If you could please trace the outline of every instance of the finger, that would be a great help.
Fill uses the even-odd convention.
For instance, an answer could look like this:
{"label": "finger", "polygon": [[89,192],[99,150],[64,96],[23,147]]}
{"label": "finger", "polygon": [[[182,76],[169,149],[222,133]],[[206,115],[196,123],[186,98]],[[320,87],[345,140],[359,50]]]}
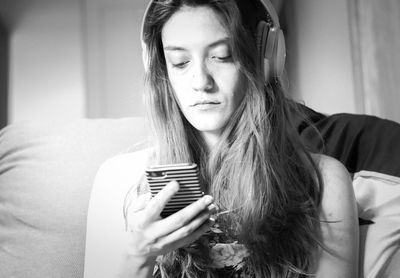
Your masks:
{"label": "finger", "polygon": [[210,217],[210,211],[208,210],[208,206],[212,205],[213,199],[211,196],[207,195],[186,207],[164,219],[160,221],[155,225],[159,227],[155,232],[159,238],[160,237],[166,235],[184,226],[192,220],[202,212],[205,211]]}
{"label": "finger", "polygon": [[[215,222],[212,220],[206,219],[199,227],[185,236],[181,238],[182,234],[186,234],[186,231],[177,231],[176,235],[174,233],[162,238],[155,244],[154,248],[158,250],[166,250],[170,251],[175,250],[179,248],[184,247],[192,243],[200,237],[205,233],[209,231],[211,226],[213,226]],[[193,225],[197,225],[197,223]]]}
{"label": "finger", "polygon": [[155,218],[159,218],[161,213],[165,206],[172,197],[177,193],[179,189],[179,185],[177,181],[171,181],[159,192],[150,200],[146,207],[147,215],[148,217],[153,219]]}
{"label": "finger", "polygon": [[212,219],[215,223],[218,217],[219,207],[215,204],[211,204],[213,205],[208,206],[208,210],[210,211],[210,219]]}
{"label": "finger", "polygon": [[148,203],[151,199],[151,194],[149,191],[148,193],[142,194],[131,200],[124,211],[125,214],[127,218],[127,223],[131,226],[130,224],[134,223],[139,224],[135,226],[141,227],[146,223],[145,218],[141,217],[140,218],[141,214],[145,208]]}
{"label": "finger", "polygon": [[217,205],[213,204],[212,204],[208,206],[207,209],[209,211],[210,215],[216,214],[217,213],[219,208],[218,207]]}
{"label": "finger", "polygon": [[187,224],[164,237],[163,240],[164,244],[170,243],[170,244],[188,237],[201,227],[201,226],[209,220],[210,216],[210,212],[208,211],[204,211],[201,213],[195,218]]}
{"label": "finger", "polygon": [[130,205],[128,205],[126,213],[127,219],[127,228],[129,227],[130,232],[131,231],[139,231],[145,229],[145,228],[148,224],[149,220],[147,216],[146,216],[144,212],[148,203],[149,203],[152,197],[150,192],[137,196]]}
{"label": "finger", "polygon": [[182,247],[186,246],[192,243],[200,237],[205,233],[209,231],[210,231],[210,229],[215,223],[216,222],[212,219],[208,219],[206,222],[201,225],[198,229],[188,236],[182,239],[179,244]]}

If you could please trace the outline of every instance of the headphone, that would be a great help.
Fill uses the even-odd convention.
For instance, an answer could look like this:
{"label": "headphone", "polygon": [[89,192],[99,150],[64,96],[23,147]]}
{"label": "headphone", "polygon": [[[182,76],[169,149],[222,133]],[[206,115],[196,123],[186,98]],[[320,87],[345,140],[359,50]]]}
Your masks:
{"label": "headphone", "polygon": [[[245,24],[254,35],[258,53],[259,61],[259,67],[263,74],[266,82],[272,77],[281,77],[283,73],[285,63],[286,53],[285,41],[283,32],[280,28],[279,19],[275,9],[270,1],[271,0],[235,0],[238,6]],[[145,69],[147,71],[149,67],[147,48],[144,39],[144,22],[155,0],[151,0],[146,8],[142,22],[141,31],[142,56]]]}

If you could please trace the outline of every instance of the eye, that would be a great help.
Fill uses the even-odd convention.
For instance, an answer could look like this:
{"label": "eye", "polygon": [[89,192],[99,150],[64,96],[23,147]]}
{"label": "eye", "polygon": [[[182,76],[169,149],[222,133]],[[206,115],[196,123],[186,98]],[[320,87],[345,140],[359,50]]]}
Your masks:
{"label": "eye", "polygon": [[172,67],[174,68],[181,69],[185,68],[189,62],[190,61],[183,61],[185,62],[175,63],[176,64],[172,63]]}
{"label": "eye", "polygon": [[222,43],[224,44],[219,44],[210,51],[209,56],[210,54],[210,59],[216,62],[231,62],[232,60],[232,54],[231,49],[228,44]]}
{"label": "eye", "polygon": [[182,69],[186,67],[189,63],[191,60],[191,58],[185,53],[181,51],[167,51],[165,58],[168,65],[170,67],[174,69]]}
{"label": "eye", "polygon": [[212,59],[222,62],[232,61],[230,60],[232,60],[232,56],[230,55],[222,55],[220,56],[212,56]]}
{"label": "eye", "polygon": [[171,65],[175,68],[180,68],[178,69],[184,68],[187,64],[189,62],[180,62],[182,63],[173,64]]}

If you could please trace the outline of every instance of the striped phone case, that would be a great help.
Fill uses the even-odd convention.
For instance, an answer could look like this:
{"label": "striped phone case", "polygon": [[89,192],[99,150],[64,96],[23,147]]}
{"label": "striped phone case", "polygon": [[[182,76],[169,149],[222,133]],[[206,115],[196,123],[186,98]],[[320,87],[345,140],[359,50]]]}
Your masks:
{"label": "striped phone case", "polygon": [[159,165],[151,166],[146,169],[146,177],[153,197],[168,183],[173,180],[176,180],[180,186],[179,190],[167,204],[161,214],[160,216],[164,218],[176,212],[199,199],[205,194],[201,189],[199,181],[199,175],[197,165],[194,163],[183,163],[181,164]]}

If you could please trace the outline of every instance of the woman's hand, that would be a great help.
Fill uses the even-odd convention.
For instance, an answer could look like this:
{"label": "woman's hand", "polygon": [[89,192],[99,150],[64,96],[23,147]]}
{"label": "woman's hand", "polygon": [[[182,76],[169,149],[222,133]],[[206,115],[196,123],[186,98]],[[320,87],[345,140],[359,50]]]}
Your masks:
{"label": "woman's hand", "polygon": [[215,223],[209,217],[216,212],[216,207],[212,204],[213,198],[208,195],[204,196],[199,200],[166,218],[162,219],[160,215],[166,204],[179,189],[179,185],[176,181],[172,181],[153,198],[151,198],[151,193],[140,195],[132,206],[128,211],[128,231],[130,234],[129,255],[145,258],[155,257],[185,246],[193,242],[208,230]]}

